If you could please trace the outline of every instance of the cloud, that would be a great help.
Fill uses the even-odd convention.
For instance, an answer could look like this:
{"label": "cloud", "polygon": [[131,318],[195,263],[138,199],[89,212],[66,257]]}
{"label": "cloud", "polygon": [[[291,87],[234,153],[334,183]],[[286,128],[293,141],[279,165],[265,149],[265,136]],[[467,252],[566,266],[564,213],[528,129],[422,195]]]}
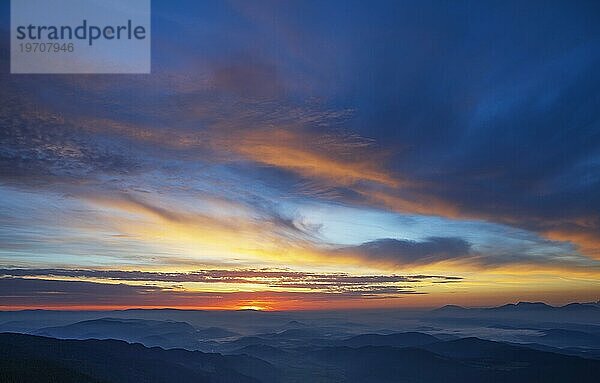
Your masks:
{"label": "cloud", "polygon": [[200,194],[202,201],[184,211],[178,200],[173,200],[168,203],[164,201],[155,201],[153,197],[128,193],[123,195],[91,195],[83,196],[91,205],[99,209],[98,213],[112,227],[118,232],[163,248],[176,247],[181,255],[188,256],[192,265],[200,260],[207,261],[205,254],[215,254],[213,259],[220,262],[231,261],[241,261],[263,262],[288,260],[292,258],[282,257],[286,253],[303,252],[310,253],[314,234],[311,229],[296,223],[292,218],[288,218],[258,201],[239,201],[205,198]]}
{"label": "cloud", "polygon": [[80,281],[64,281],[37,279],[11,278],[0,278],[0,295],[2,299],[2,306],[6,307],[15,306],[49,307],[56,306],[78,306],[83,305],[96,306],[118,306],[135,302],[143,306],[150,304],[153,298],[157,298],[165,292],[163,288],[152,286],[134,286],[123,284],[108,284]]}
{"label": "cloud", "polygon": [[[372,137],[379,147],[390,150],[391,156],[385,160],[387,177],[406,181],[413,187],[385,188],[351,187],[363,198],[347,198],[348,203],[362,203],[401,212],[490,221],[519,227],[551,238],[572,242],[586,255],[598,258],[600,227],[597,213],[600,209],[599,149],[600,145],[597,105],[600,77],[596,70],[600,57],[597,47],[600,32],[597,13],[591,4],[553,4],[542,11],[543,16],[531,23],[532,6],[506,1],[491,12],[483,7],[465,7],[452,17],[438,7],[401,3],[351,7],[344,15],[336,15],[336,29],[320,23],[332,9],[322,9],[313,15],[311,27],[299,21],[298,17],[275,6],[245,12],[252,19],[282,33],[276,35],[284,46],[302,54],[305,62],[317,57],[331,57],[311,67],[316,79],[320,73],[336,73],[322,90],[335,94],[336,99],[352,100],[353,119],[347,122],[357,134]],[[375,18],[380,29],[359,28]],[[332,46],[342,51],[335,55],[327,55]],[[386,41],[380,37],[384,28],[390,36]],[[364,52],[364,46],[374,47],[367,56]],[[347,39],[354,44],[332,44]],[[528,41],[516,47],[513,41]],[[307,36],[327,36],[315,40]],[[303,13],[314,9],[307,6]]]}
{"label": "cloud", "polygon": [[36,105],[33,100],[19,96],[19,92],[12,88],[13,94],[8,90],[0,91],[0,123],[4,127],[0,132],[0,171],[3,176],[3,182],[20,186],[36,187],[60,184],[73,185],[81,185],[96,179],[99,175],[114,176],[137,173],[141,169],[143,160],[124,149],[122,142],[106,140],[79,128],[60,114],[44,106]]}
{"label": "cloud", "polygon": [[566,272],[590,272],[595,273],[599,270],[600,264],[573,251],[570,245],[541,238],[523,232],[526,236],[517,240],[483,242],[476,245],[461,237],[427,237],[422,240],[409,240],[389,238],[378,239],[354,246],[339,247],[331,251],[331,256],[344,257],[355,257],[367,264],[371,263],[400,268],[404,267],[413,268],[433,266],[437,264],[444,264],[448,269],[465,271],[472,270],[516,269],[526,266],[534,266],[539,270],[548,270],[553,273],[556,269],[562,269]]}
{"label": "cloud", "polygon": [[582,253],[590,256],[597,260],[600,260],[600,223],[596,223],[591,225],[581,225],[575,224],[569,225],[559,224],[545,229],[541,228],[540,229],[546,237],[552,240],[569,242],[574,244],[579,248]]}
{"label": "cloud", "polygon": [[256,55],[239,55],[236,57],[229,57],[223,62],[214,64],[214,68],[211,74],[210,85],[218,92],[222,92],[228,94],[233,94],[245,98],[250,98],[254,99],[259,98],[273,99],[282,96],[285,89],[282,80],[279,76],[276,66],[258,58]]}
{"label": "cloud", "polygon": [[340,249],[338,251],[356,254],[369,260],[387,262],[399,265],[430,264],[446,260],[450,260],[463,259],[472,256],[471,249],[472,245],[464,239],[455,237],[430,237],[422,241],[415,241],[386,238],[364,243],[358,246],[348,247]]}
{"label": "cloud", "polygon": [[368,149],[368,141],[362,140],[358,137],[350,137],[316,134],[301,130],[281,129],[267,129],[250,132],[236,138],[237,144],[233,146],[236,152],[255,162],[291,171],[309,179],[315,178],[326,184],[333,186],[349,186],[363,182],[370,182],[395,187],[400,186],[401,182],[390,175],[381,167],[382,158],[373,157],[373,152]]}
{"label": "cloud", "polygon": [[322,290],[327,289],[342,291],[362,286],[405,284],[410,284],[435,280],[462,281],[462,277],[453,276],[431,275],[352,275],[345,273],[325,273],[260,269],[214,269],[186,272],[159,272],[87,269],[0,269],[0,276],[9,277],[46,277],[81,278],[118,281],[125,283],[130,282],[147,282],[202,283],[213,284],[217,283],[248,284],[262,285],[276,287],[291,287]]}
{"label": "cloud", "polygon": [[[266,290],[245,292],[215,291],[202,292],[186,290],[176,286],[171,287],[159,286],[149,284],[105,283],[76,280],[65,280],[34,278],[9,277],[0,278],[0,288],[1,308],[10,309],[27,307],[72,309],[144,307],[176,307],[233,309],[246,306],[248,302],[261,302],[264,308],[275,309],[321,307],[327,302],[349,302],[365,299],[394,299],[404,295],[425,294],[410,286],[386,285],[359,285],[316,288],[311,286],[297,287],[295,291],[287,291],[279,286],[271,286]],[[3,270],[2,274],[36,274],[35,269],[30,272]],[[47,270],[42,272],[50,274],[54,273],[65,274],[65,272]],[[87,273],[79,272],[80,276]]]}

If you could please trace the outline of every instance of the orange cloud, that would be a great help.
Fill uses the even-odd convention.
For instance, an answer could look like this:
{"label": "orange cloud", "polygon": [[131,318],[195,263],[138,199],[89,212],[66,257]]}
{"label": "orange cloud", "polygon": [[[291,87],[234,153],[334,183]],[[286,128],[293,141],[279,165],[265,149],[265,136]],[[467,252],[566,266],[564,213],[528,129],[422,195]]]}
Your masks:
{"label": "orange cloud", "polygon": [[361,182],[371,182],[393,187],[399,187],[407,183],[394,178],[382,169],[381,164],[383,158],[366,151],[366,146],[358,146],[356,142],[345,142],[332,137],[322,136],[290,130],[280,129],[267,129],[242,133],[242,137],[236,137],[237,144],[233,147],[234,151],[255,162],[290,170],[308,178],[317,178],[324,182],[340,186],[349,186]]}
{"label": "orange cloud", "polygon": [[[86,121],[81,123],[96,132],[106,129],[129,138],[166,146],[173,149],[190,150],[200,150],[199,156],[222,162],[245,160],[290,171],[315,182],[313,189],[321,196],[336,198],[336,193],[329,194],[331,188],[341,187],[350,189],[362,197],[362,201],[352,201],[379,207],[402,213],[429,215],[457,219],[473,219],[501,223],[534,231],[549,239],[573,243],[581,253],[591,258],[600,259],[600,241],[596,226],[588,222],[567,226],[559,221],[552,223],[545,218],[527,217],[527,223],[522,222],[522,217],[505,214],[490,214],[470,209],[434,195],[426,184],[397,176],[385,168],[387,153],[376,153],[375,148],[370,141],[354,136],[336,136],[320,134],[308,130],[304,125],[319,122],[319,116],[304,116],[301,112],[296,123],[288,121],[279,126],[270,128],[258,127],[252,116],[234,115],[228,123],[220,120],[207,130],[175,133],[169,130],[158,130],[106,120]],[[277,120],[282,117],[278,115],[273,123],[277,126]],[[207,114],[211,115],[216,112],[211,109]]]}
{"label": "orange cloud", "polygon": [[587,256],[600,260],[600,234],[594,232],[590,230],[586,230],[582,228],[577,229],[567,230],[564,229],[552,230],[545,231],[543,235],[552,240],[571,242],[576,245],[581,252]]}

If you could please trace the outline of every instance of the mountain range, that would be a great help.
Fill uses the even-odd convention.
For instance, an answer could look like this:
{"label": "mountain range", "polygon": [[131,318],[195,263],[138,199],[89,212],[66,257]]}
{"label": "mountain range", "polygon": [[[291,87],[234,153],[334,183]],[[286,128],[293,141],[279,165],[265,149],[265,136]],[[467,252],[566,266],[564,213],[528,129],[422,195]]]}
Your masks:
{"label": "mountain range", "polygon": [[434,310],[371,310],[307,312],[209,311],[187,310],[59,311],[34,310],[0,313],[0,382],[165,382],[169,381],[290,383],[297,382],[339,383],[346,382],[483,382],[597,382],[600,375],[600,319],[598,303],[579,303],[556,307],[540,303],[521,302],[492,308],[467,308],[448,306]]}
{"label": "mountain range", "polygon": [[[112,340],[63,340],[22,334],[2,333],[0,337],[0,382],[22,381],[33,382],[126,382],[154,383],[179,381],[184,382],[250,382],[281,383],[309,381],[330,382],[374,382],[387,383],[403,381],[419,383],[442,381],[450,383],[493,382],[595,382],[600,374],[600,361],[564,355],[474,338],[440,341],[413,333],[384,338],[368,336],[352,339],[353,346],[308,346],[283,350],[268,346],[245,347],[242,354],[225,355],[175,349],[168,350]],[[420,343],[428,339],[425,345],[404,347],[405,343]],[[370,344],[395,344],[396,346]]]}

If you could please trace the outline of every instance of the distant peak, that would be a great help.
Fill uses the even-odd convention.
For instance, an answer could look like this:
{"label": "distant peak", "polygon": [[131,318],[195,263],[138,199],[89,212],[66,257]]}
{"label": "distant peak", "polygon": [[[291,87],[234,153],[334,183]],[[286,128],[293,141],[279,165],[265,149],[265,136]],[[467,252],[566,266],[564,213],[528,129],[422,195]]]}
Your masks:
{"label": "distant peak", "polygon": [[543,302],[525,302],[521,301],[517,303],[517,306],[522,307],[533,307],[531,306],[540,307],[553,307]]}
{"label": "distant peak", "polygon": [[457,305],[449,304],[436,309],[433,311],[459,311],[468,310],[468,309],[462,306]]}
{"label": "distant peak", "polygon": [[515,304],[511,303],[496,307],[490,309],[492,310],[539,310],[554,309],[554,307],[542,302],[525,302],[521,301]]}

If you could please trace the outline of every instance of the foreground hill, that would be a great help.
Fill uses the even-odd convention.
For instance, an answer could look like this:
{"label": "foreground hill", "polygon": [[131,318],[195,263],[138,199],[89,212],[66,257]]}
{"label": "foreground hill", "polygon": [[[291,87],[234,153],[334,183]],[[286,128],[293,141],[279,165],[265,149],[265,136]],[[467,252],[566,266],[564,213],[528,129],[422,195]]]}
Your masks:
{"label": "foreground hill", "polygon": [[194,382],[219,383],[238,382],[242,383],[271,382],[277,381],[275,367],[259,359],[244,355],[228,356],[176,349],[166,350],[159,348],[148,348],[141,345],[112,340],[61,340],[29,335],[5,333],[0,335],[0,382],[137,382],[141,383]]}
{"label": "foreground hill", "polygon": [[[423,383],[442,381],[448,383],[560,383],[565,382],[596,383],[600,374],[600,361],[564,355],[475,338],[442,341],[417,333],[402,333],[385,336],[368,335],[345,340],[353,346],[343,345],[326,346],[311,344],[301,347],[282,348],[261,344],[249,345],[234,351],[232,355],[213,354],[179,349],[166,350],[113,340],[63,340],[22,334],[0,333],[0,382],[114,383],[127,382],[154,383],[170,382],[223,383],[227,382],[246,383],[292,383],[309,382],[332,383],[357,383],[361,382],[384,383],[400,382]],[[409,347],[402,345],[419,343]]]}
{"label": "foreground hill", "polygon": [[600,362],[504,345],[483,341],[486,345],[465,343],[448,345],[449,351],[442,347],[445,355],[419,348],[397,348],[381,346],[369,346],[358,348],[337,347],[324,349],[311,353],[310,357],[333,365],[342,370],[346,382],[376,382],[380,383],[407,382],[419,383],[438,382],[476,383],[481,382],[541,383],[556,382],[597,382],[600,375]]}
{"label": "foreground hill", "polygon": [[352,347],[373,346],[409,347],[420,346],[436,342],[441,340],[431,335],[417,332],[406,332],[402,333],[396,333],[384,335],[378,334],[364,334],[352,337],[341,342],[341,345]]}
{"label": "foreground hill", "polygon": [[[382,383],[403,382],[420,383],[439,382],[454,383],[505,382],[518,383],[579,382],[597,382],[600,375],[600,361],[575,357],[475,338],[441,341],[412,333],[387,336],[368,335],[349,339],[351,345],[323,347],[313,346],[282,350],[269,346],[248,346],[237,351],[261,358],[279,366],[289,381],[354,382],[373,382]],[[400,345],[408,341],[420,341],[421,345],[406,347]]]}

